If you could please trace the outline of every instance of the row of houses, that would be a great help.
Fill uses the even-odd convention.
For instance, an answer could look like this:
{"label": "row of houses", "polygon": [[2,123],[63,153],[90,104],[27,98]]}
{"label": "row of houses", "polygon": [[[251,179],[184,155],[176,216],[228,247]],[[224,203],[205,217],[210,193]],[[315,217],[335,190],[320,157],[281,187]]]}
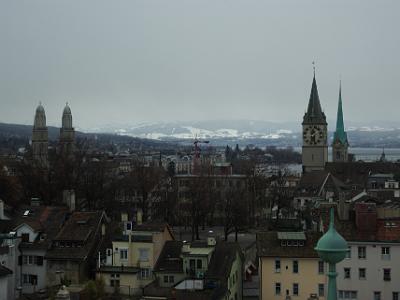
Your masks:
{"label": "row of houses", "polygon": [[108,294],[116,293],[130,296],[137,295],[146,300],[156,296],[160,299],[186,299],[190,296],[205,299],[242,299],[243,255],[237,243],[219,241],[215,236],[209,236],[206,240],[191,242],[177,241],[171,228],[167,223],[150,222],[142,223],[141,214],[121,213],[121,220],[111,221],[103,211],[90,212],[72,211],[67,207],[43,206],[34,200],[30,205],[13,212],[1,202],[0,223],[1,232],[0,239],[0,299],[14,299],[27,295],[47,295],[50,288],[59,288],[63,285],[82,289],[89,280],[97,279],[102,281]]}
{"label": "row of houses", "polygon": [[9,213],[1,200],[0,226],[1,230],[0,259],[5,276],[0,277],[1,285],[8,287],[0,290],[0,299],[13,299],[23,294],[44,293],[48,287],[64,284],[82,284],[93,276],[96,254],[100,251],[106,236],[107,217],[103,211],[91,212],[72,212],[66,207],[42,206],[37,203],[20,209],[14,212],[10,209]]}

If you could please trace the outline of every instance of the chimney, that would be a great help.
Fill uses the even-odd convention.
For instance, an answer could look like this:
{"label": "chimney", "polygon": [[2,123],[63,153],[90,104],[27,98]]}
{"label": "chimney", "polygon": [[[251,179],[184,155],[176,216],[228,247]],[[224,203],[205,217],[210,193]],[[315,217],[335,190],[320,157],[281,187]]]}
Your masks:
{"label": "chimney", "polygon": [[216,241],[215,237],[207,237],[207,246],[214,246],[216,245]]}
{"label": "chimney", "polygon": [[358,230],[362,232],[372,232],[376,230],[377,219],[377,215],[376,204],[374,203],[356,203],[355,207],[356,219],[356,225]]}
{"label": "chimney", "polygon": [[3,200],[0,199],[0,220],[4,220],[5,219],[4,212],[4,204]]}
{"label": "chimney", "polygon": [[137,225],[141,225],[142,223],[142,210],[140,209],[137,210],[136,223]]}

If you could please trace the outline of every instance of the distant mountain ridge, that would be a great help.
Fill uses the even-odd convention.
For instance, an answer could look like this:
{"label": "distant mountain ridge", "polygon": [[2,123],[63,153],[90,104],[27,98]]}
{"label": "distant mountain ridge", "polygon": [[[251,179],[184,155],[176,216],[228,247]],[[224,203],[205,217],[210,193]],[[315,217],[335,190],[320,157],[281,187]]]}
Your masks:
{"label": "distant mountain ridge", "polygon": [[[230,121],[226,120],[216,121],[192,121],[160,122],[133,124],[112,124],[94,128],[88,128],[76,132],[77,137],[92,137],[96,135],[103,135],[113,139],[126,140],[132,139],[141,140],[162,145],[163,142],[169,142],[190,143],[195,137],[212,141],[212,145],[219,146],[236,144],[245,145],[252,144],[263,147],[267,145],[300,147],[302,143],[301,127],[300,122],[288,122],[282,123],[263,121],[241,120]],[[347,131],[351,147],[375,147],[400,148],[400,123],[394,122],[377,122],[373,124],[365,124],[353,122],[348,122]],[[0,123],[0,137],[7,138],[13,137],[31,139],[32,126],[26,125]],[[49,140],[57,140],[59,135],[59,128],[49,126]],[[332,139],[332,131],[329,131],[329,145]],[[334,125],[329,126],[330,130],[334,129]],[[332,120],[328,124],[335,124]]]}
{"label": "distant mountain ridge", "polygon": [[[265,145],[288,146],[298,147],[301,146],[301,126],[300,122],[288,122],[282,123],[263,121],[241,120],[225,121],[162,122],[144,123],[132,125],[128,124],[124,125],[116,124],[106,126],[94,129],[88,129],[89,132],[108,132],[118,134],[165,141],[182,140],[191,140],[195,138],[207,139],[212,140],[214,144],[219,145],[236,143],[244,145],[246,144]],[[367,125],[355,122],[348,122],[349,126],[347,128],[350,142],[352,146],[369,147],[400,147],[400,123],[383,121]],[[332,137],[332,131],[330,131],[330,141]],[[329,128],[334,131],[334,125]],[[335,124],[332,120],[328,124]]]}

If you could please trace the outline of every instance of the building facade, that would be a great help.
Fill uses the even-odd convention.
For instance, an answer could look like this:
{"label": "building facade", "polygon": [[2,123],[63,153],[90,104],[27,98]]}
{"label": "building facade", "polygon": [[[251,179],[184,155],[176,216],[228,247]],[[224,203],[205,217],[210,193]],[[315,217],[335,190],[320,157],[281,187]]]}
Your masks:
{"label": "building facade", "polygon": [[324,300],[327,294],[327,288],[326,265],[319,258],[317,253],[314,249],[317,240],[320,235],[316,233],[292,232],[279,232],[271,231],[257,234],[257,246],[259,257],[260,295],[260,299],[264,300],[297,299],[315,299]]}

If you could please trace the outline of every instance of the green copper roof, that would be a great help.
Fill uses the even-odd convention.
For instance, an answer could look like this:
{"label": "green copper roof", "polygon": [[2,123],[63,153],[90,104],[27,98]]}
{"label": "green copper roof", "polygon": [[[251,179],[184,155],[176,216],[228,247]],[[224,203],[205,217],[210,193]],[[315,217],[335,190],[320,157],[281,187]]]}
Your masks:
{"label": "green copper roof", "polygon": [[315,74],[314,74],[311,91],[307,111],[304,116],[303,119],[303,123],[315,123],[326,124],[326,117],[323,111],[322,111],[318,93],[317,85],[316,83]]}
{"label": "green copper roof", "polygon": [[331,208],[330,213],[330,223],[328,231],[320,238],[315,249],[323,259],[323,260],[337,263],[337,262],[342,260],[344,258],[345,254],[348,250],[348,245],[344,238],[338,233],[334,227],[334,210],[335,209]]}
{"label": "green copper roof", "polygon": [[337,116],[336,129],[334,135],[334,143],[337,142],[339,142],[343,144],[348,144],[347,135],[347,134],[344,129],[344,125],[343,114],[342,106],[341,87],[341,83],[340,85],[339,94],[339,98]]}

